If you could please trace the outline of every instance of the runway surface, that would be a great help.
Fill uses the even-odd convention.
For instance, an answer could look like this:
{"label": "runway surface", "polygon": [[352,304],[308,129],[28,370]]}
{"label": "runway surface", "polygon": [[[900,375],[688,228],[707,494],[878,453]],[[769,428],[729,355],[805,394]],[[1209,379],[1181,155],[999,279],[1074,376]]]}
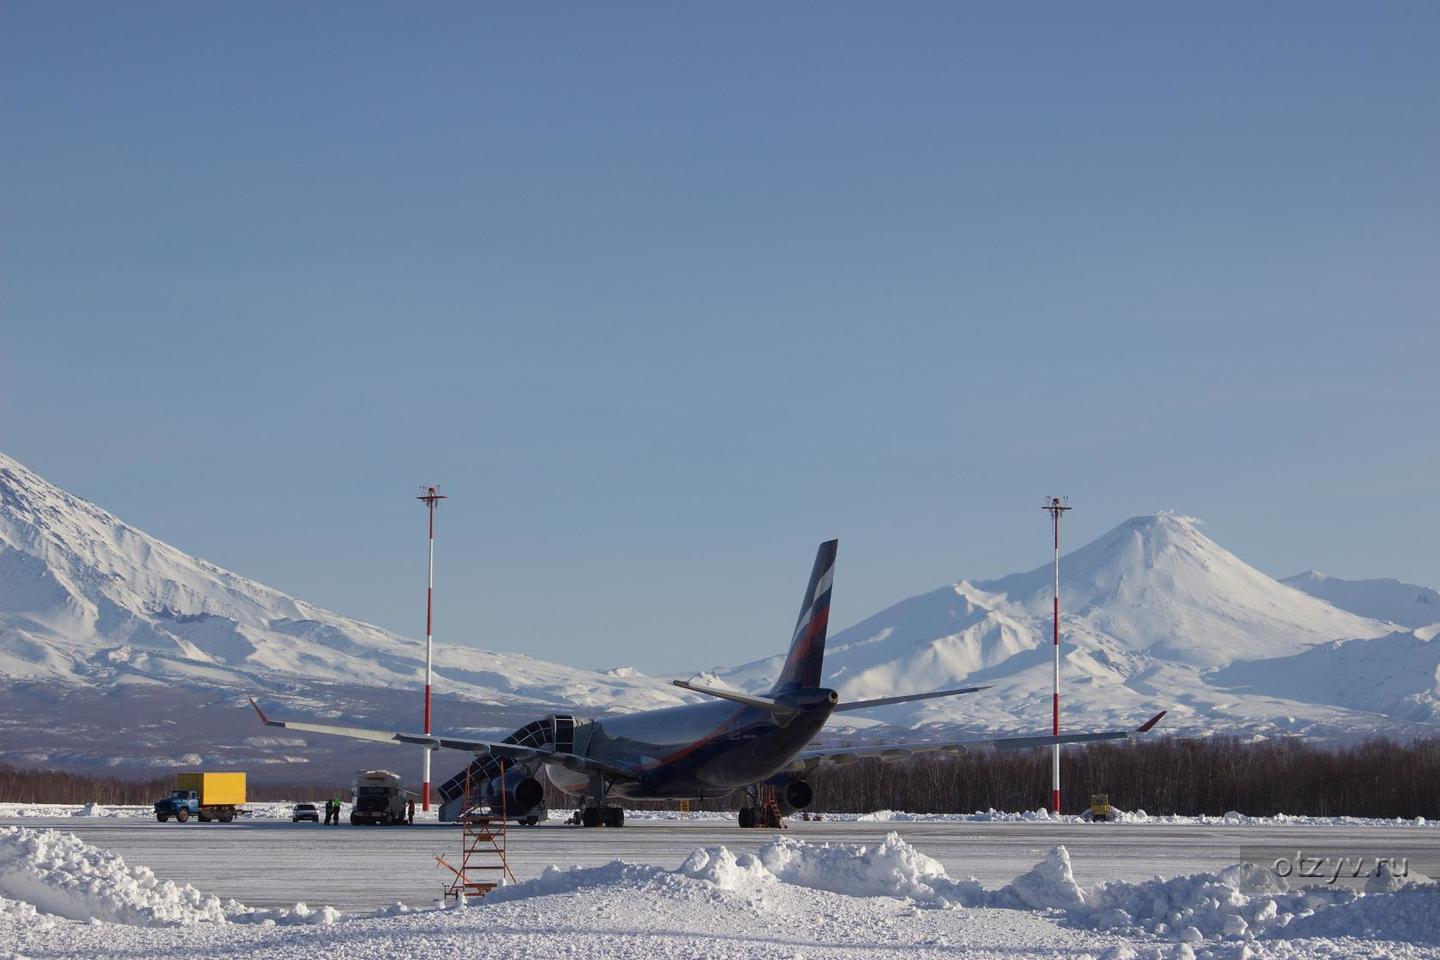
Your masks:
{"label": "runway surface", "polygon": [[[153,870],[159,878],[189,883],[202,891],[255,906],[331,905],[343,910],[363,910],[400,902],[416,906],[434,904],[447,874],[434,863],[435,853],[457,862],[461,838],[457,826],[430,823],[403,827],[327,826],[273,821],[181,825],[140,819],[67,817],[52,819],[3,819],[0,824],[64,830]],[[940,861],[952,877],[974,876],[988,886],[1001,886],[1032,867],[1049,848],[1063,843],[1071,854],[1075,876],[1082,885],[1113,879],[1134,880],[1209,871],[1240,861],[1271,863],[1275,857],[1408,857],[1410,870],[1440,877],[1440,827],[1278,825],[796,822],[784,834],[813,843],[870,844],[894,830],[924,853]],[[674,868],[695,848],[722,844],[737,852],[752,852],[775,835],[775,831],[743,830],[724,821],[635,821],[620,829],[584,829],[553,824],[510,829],[510,864],[520,880],[536,877],[547,865],[596,865],[619,859]]]}

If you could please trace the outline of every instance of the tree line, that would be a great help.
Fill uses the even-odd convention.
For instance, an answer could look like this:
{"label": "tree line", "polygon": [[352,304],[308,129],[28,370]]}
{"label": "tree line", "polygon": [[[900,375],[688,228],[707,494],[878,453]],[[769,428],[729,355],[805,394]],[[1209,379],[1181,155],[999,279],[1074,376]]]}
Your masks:
{"label": "tree line", "polygon": [[[1063,813],[1079,813],[1088,807],[1091,794],[1106,793],[1112,805],[1124,810],[1144,809],[1148,814],[1219,815],[1232,810],[1255,816],[1290,814],[1440,819],[1440,738],[1401,743],[1378,739],[1341,747],[1312,745],[1295,739],[1248,743],[1228,738],[1197,740],[1164,738],[1149,741],[1094,744],[1063,749],[1062,758]],[[965,813],[988,810],[1018,811],[1050,806],[1051,750],[1043,748],[1029,751],[922,755],[906,762],[886,764],[873,760],[819,770],[812,779],[816,811],[853,812],[892,809],[920,813]]]}
{"label": "tree line", "polygon": [[[1062,756],[1063,812],[1078,813],[1087,808],[1091,793],[1107,793],[1112,805],[1123,810],[1143,809],[1153,815],[1219,815],[1232,810],[1257,816],[1285,813],[1321,816],[1418,817],[1440,820],[1440,737],[1403,743],[1380,739],[1339,747],[1286,740],[1247,743],[1227,738],[1198,740],[1159,738],[1151,740],[1066,747]],[[986,810],[1019,811],[1048,807],[1050,794],[1050,750],[1042,749],[1010,752],[979,751],[954,755],[923,755],[895,764],[866,759],[846,766],[820,768],[810,779],[816,797],[811,811],[852,813],[888,809],[920,813],[969,813]],[[174,788],[174,775],[135,779],[0,765],[0,802],[98,803],[104,805],[148,804]],[[255,801],[312,799],[349,793],[348,784],[250,783],[247,793]],[[734,810],[744,799],[740,795],[692,804],[692,809]],[[577,801],[547,784],[546,803],[555,808],[574,807]],[[637,807],[676,807],[674,803],[626,804]]]}

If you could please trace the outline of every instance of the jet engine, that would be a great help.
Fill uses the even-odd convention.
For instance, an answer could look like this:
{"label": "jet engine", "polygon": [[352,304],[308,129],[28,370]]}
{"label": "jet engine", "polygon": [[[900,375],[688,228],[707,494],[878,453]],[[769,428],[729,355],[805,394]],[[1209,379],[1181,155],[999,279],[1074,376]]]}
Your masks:
{"label": "jet engine", "polygon": [[812,803],[814,796],[813,788],[806,780],[789,777],[776,777],[766,784],[775,788],[777,801],[783,815],[789,815],[806,808]]}
{"label": "jet engine", "polygon": [[485,802],[493,812],[498,812],[503,805],[508,815],[514,817],[541,805],[544,798],[544,787],[526,768],[518,767],[505,772],[503,776],[490,779],[485,788]]}

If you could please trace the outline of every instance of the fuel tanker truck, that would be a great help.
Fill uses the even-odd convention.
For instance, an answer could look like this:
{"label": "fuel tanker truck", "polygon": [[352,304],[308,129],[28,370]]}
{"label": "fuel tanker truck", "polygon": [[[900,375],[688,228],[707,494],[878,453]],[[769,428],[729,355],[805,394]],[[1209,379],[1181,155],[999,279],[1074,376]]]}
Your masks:
{"label": "fuel tanker truck", "polygon": [[349,820],[353,825],[368,824],[404,824],[407,819],[406,799],[403,780],[397,773],[386,770],[357,771],[353,784],[353,805]]}

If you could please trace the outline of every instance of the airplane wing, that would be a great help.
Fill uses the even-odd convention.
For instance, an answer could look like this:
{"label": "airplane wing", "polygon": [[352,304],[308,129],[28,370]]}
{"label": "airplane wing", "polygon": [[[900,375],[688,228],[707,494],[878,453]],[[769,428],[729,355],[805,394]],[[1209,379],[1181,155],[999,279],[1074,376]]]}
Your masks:
{"label": "airplane wing", "polygon": [[833,708],[833,712],[841,712],[900,703],[913,702],[921,700],[967,694],[989,689],[988,685],[964,688],[903,695],[860,701],[844,702],[838,704]]}
{"label": "airplane wing", "polygon": [[263,712],[254,699],[249,700],[264,725],[300,732],[330,735],[377,742],[420,745],[432,750],[452,749],[476,753],[487,753],[507,759],[560,765],[577,772],[589,774],[600,773],[615,780],[638,780],[640,775],[635,771],[579,755],[508,743],[464,739],[440,735],[430,735],[349,727],[300,721],[272,720]]}
{"label": "airplane wing", "polygon": [[[778,716],[793,715],[799,709],[774,698],[703,685],[677,679],[670,682],[675,686],[698,693],[767,710]],[[868,700],[837,703],[832,708],[834,712],[840,712],[972,693],[990,688],[987,686],[972,687],[893,696]]]}
{"label": "airplane wing", "polygon": [[943,741],[925,741],[907,744],[879,744],[850,747],[804,749],[785,770],[789,773],[807,775],[821,765],[845,765],[866,758],[877,758],[885,762],[900,760],[922,753],[955,753],[979,749],[1013,750],[1072,743],[1084,743],[1128,738],[1148,732],[1161,720],[1167,711],[1162,711],[1134,730],[1117,730],[1059,735],[1041,734],[1029,736]]}

